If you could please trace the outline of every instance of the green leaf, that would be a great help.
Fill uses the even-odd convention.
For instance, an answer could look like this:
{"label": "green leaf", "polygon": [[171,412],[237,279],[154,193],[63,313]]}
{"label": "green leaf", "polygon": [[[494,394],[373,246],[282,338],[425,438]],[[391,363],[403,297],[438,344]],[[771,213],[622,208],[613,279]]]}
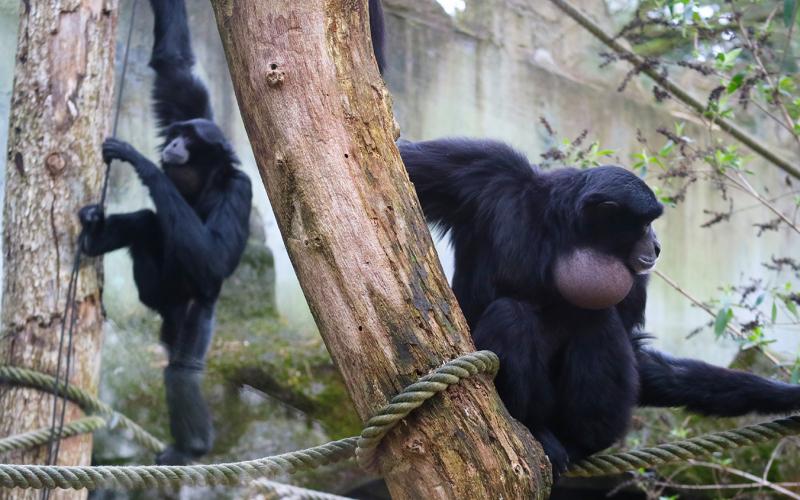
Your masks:
{"label": "green leaf", "polygon": [[784,24],[787,28],[791,27],[794,22],[797,12],[797,0],[784,0],[783,16]]}
{"label": "green leaf", "polygon": [[775,301],[773,301],[771,311],[771,323],[775,324],[777,317],[777,306]]}
{"label": "green leaf", "polygon": [[669,156],[674,147],[674,142],[673,144],[672,140],[668,140],[663,147],[659,150],[658,155],[663,158],[665,158]]}
{"label": "green leaf", "polygon": [[728,84],[726,88],[727,94],[731,94],[740,88],[744,81],[744,73],[737,73],[731,80]]}
{"label": "green leaf", "polygon": [[733,317],[733,311],[729,306],[725,306],[717,313],[715,321],[714,326],[715,335],[718,337],[722,335],[728,326]]}
{"label": "green leaf", "polygon": [[790,312],[796,318],[800,318],[800,315],[798,311],[797,305],[792,298],[793,297],[785,297],[784,299],[784,303],[787,308]]}
{"label": "green leaf", "polygon": [[782,76],[779,80],[777,85],[779,90],[783,93],[789,95],[793,93],[796,89],[796,85],[793,79],[788,76]]}

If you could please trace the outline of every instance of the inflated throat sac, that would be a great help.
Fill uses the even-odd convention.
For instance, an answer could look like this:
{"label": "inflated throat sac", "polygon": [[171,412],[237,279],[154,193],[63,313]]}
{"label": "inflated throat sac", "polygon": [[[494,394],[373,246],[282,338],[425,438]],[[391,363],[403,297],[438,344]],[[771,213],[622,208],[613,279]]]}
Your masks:
{"label": "inflated throat sac", "polygon": [[565,300],[573,305],[583,309],[599,310],[615,306],[628,295],[633,285],[634,278],[631,272],[621,260],[612,256],[587,248],[581,248],[559,257],[556,262],[554,273],[556,288]]}

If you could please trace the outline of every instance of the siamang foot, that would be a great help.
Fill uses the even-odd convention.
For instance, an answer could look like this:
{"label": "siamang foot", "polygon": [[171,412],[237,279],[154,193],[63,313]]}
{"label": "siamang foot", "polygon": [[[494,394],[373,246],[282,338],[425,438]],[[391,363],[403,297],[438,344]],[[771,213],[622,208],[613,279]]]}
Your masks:
{"label": "siamang foot", "polygon": [[118,140],[114,138],[107,138],[104,142],[102,147],[103,159],[107,164],[113,160],[119,160],[134,163],[140,155],[131,145],[123,141]]}
{"label": "siamang foot", "polygon": [[569,466],[569,458],[566,453],[560,453],[556,451],[552,454],[545,450],[552,467],[553,484],[557,483],[561,475],[566,472]]}
{"label": "siamang foot", "polygon": [[552,433],[546,431],[544,432],[534,433],[534,435],[541,445],[551,464],[552,468],[553,483],[556,483],[562,474],[566,472],[570,463],[569,454],[561,443]]}
{"label": "siamang foot", "polygon": [[167,449],[157,455],[155,461],[157,465],[189,465],[193,460],[193,456],[178,449],[174,446],[169,446]]}
{"label": "siamang foot", "polygon": [[102,232],[102,227],[105,220],[104,210],[101,205],[94,204],[82,207],[78,214],[83,231],[80,240],[81,250],[88,255],[92,255],[91,247],[93,239]]}

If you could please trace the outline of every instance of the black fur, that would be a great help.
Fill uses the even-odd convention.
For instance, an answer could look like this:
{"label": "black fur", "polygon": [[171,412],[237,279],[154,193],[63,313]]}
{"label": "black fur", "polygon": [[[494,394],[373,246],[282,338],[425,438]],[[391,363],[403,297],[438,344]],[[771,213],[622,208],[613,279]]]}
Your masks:
{"label": "black fur", "polygon": [[[643,227],[663,213],[652,191],[636,175],[618,167],[600,167],[587,170],[565,169],[543,172],[533,168],[524,156],[504,144],[488,140],[446,139],[415,143],[401,141],[398,146],[428,221],[449,234],[456,254],[453,288],[469,323],[477,347],[497,352],[502,363],[495,384],[510,413],[528,427],[543,445],[557,477],[570,463],[606,448],[625,435],[635,405],[680,406],[708,415],[731,416],[754,412],[763,413],[788,412],[800,409],[800,388],[693,360],[670,358],[645,346],[640,333],[644,323],[647,277],[637,275],[631,293],[616,307],[598,311],[578,309],[562,299],[553,285],[552,268],[557,256],[577,246],[591,246],[626,260]],[[598,218],[595,207],[602,201],[615,201],[622,209],[611,219]]]}
{"label": "black fur", "polygon": [[151,0],[155,21],[155,39],[150,65],[156,72],[153,99],[161,136],[168,142],[180,134],[191,141],[188,164],[159,168],[128,144],[109,138],[102,147],[105,160],[120,160],[131,164],[150,194],[156,209],[106,216],[96,204],[81,209],[80,216],[84,229],[84,251],[90,255],[99,255],[124,247],[128,248],[133,259],[134,277],[141,302],[159,313],[163,320],[161,338],[169,352],[169,365],[165,373],[171,426],[175,445],[158,459],[163,463],[184,463],[207,452],[212,442],[211,420],[200,390],[200,378],[213,331],[214,308],[224,279],[231,275],[237,266],[246,244],[251,206],[251,185],[246,175],[236,168],[238,161],[230,145],[212,119],[212,112],[206,87],[192,72],[194,62],[184,0]]}
{"label": "black fur", "polygon": [[372,43],[375,57],[380,73],[383,74],[385,67],[385,39],[384,18],[383,9],[380,0],[369,0],[369,17]]}

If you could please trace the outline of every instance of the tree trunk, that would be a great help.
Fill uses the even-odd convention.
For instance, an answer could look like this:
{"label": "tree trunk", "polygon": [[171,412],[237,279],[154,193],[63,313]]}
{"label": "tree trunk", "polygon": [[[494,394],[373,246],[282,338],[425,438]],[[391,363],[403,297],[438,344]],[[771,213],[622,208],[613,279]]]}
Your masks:
{"label": "tree trunk", "polygon": [[[54,374],[66,295],[80,227],[75,213],[79,207],[97,200],[104,167],[101,155],[101,142],[108,130],[113,90],[114,47],[117,20],[116,0],[77,0],[65,1],[31,0],[22,2],[10,120],[6,176],[3,237],[4,249],[4,276],[0,362]],[[70,383],[94,392],[98,385],[103,317],[101,305],[101,260],[83,261],[77,293],[78,312]],[[35,390],[4,387],[0,396],[0,437],[49,426],[51,422],[53,395]],[[58,463],[65,465],[90,464],[91,435],[69,438],[61,443]],[[46,446],[5,456],[2,460],[18,463],[44,463],[47,456]],[[3,498],[39,498],[35,490],[0,492]],[[77,407],[68,405],[66,422],[82,416]],[[59,497],[84,498],[85,492],[59,492]]]}
{"label": "tree trunk", "polygon": [[[466,323],[443,274],[426,225],[396,147],[389,96],[379,76],[369,40],[367,0],[212,0],[246,128],[287,248],[319,328],[362,419],[366,419],[404,387],[444,361],[474,350]],[[545,498],[550,481],[549,465],[530,433],[508,416],[487,377],[468,380],[426,403],[386,437],[380,451],[380,467],[395,498]]]}

